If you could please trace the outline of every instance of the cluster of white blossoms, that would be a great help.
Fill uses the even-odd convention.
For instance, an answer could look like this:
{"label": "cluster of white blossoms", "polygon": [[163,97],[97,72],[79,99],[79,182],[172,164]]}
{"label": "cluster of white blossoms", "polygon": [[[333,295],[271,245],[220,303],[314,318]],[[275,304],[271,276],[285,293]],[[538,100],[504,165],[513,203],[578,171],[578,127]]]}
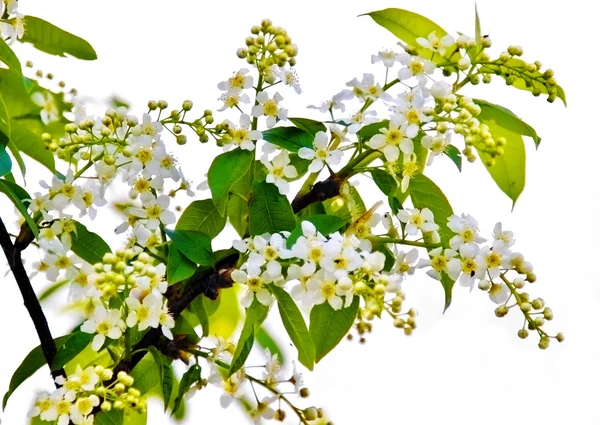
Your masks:
{"label": "cluster of white blossoms", "polygon": [[94,409],[99,406],[102,411],[130,409],[140,412],[146,410],[146,402],[140,398],[140,392],[132,386],[134,382],[132,377],[123,372],[117,373],[117,379],[113,381],[113,370],[101,366],[82,368],[77,366],[76,371],[65,378],[61,376],[55,379],[58,388],[51,393],[42,393],[38,395],[33,408],[29,412],[28,417],[39,417],[43,421],[53,422],[59,425],[67,425],[71,423],[75,425],[92,425],[94,421]]}
{"label": "cluster of white blossoms", "polygon": [[[24,16],[18,12],[18,0],[0,0],[0,37],[8,39],[8,44],[11,45],[17,40],[21,39],[24,35],[25,27]],[[7,14],[7,20],[2,19],[5,13]]]}

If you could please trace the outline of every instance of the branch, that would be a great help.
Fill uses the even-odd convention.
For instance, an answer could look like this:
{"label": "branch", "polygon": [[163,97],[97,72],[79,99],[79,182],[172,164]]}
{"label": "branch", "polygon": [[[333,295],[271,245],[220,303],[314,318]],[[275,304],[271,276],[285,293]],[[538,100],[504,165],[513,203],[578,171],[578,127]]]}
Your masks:
{"label": "branch", "polygon": [[305,194],[298,194],[291,203],[294,213],[297,213],[308,206],[316,202],[321,202],[339,195],[340,193],[340,187],[345,179],[333,174],[325,180],[317,183],[312,187],[310,191]]}
{"label": "branch", "polygon": [[34,291],[22,261],[21,252],[33,239],[33,235],[27,224],[22,227],[21,232],[13,245],[9,234],[1,218],[0,219],[0,243],[7,259],[9,265],[23,298],[24,304],[28,311],[37,332],[45,359],[50,369],[53,378],[60,376],[65,377],[64,369],[53,370],[53,365],[57,350],[55,343],[49,328],[48,323],[37,297]]}

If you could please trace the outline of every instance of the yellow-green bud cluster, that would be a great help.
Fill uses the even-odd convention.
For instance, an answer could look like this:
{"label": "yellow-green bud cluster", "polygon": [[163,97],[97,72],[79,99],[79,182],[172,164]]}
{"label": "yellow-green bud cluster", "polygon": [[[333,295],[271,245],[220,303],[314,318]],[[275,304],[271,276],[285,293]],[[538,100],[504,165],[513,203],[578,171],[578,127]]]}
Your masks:
{"label": "yellow-green bud cluster", "polygon": [[256,25],[251,28],[251,35],[246,38],[245,43],[245,47],[239,48],[236,53],[238,57],[244,59],[251,64],[255,64],[260,72],[267,78],[270,74],[270,68],[274,65],[282,67],[288,64],[293,67],[296,63],[296,58],[298,51],[297,46],[293,43],[286,30],[280,27],[274,26],[270,19],[264,19],[260,25]]}

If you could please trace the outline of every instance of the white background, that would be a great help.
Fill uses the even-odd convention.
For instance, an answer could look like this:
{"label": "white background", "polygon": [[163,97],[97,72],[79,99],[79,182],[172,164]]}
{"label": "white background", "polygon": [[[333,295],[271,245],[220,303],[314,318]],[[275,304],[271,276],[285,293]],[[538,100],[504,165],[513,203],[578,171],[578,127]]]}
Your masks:
{"label": "white background", "polygon": [[[565,333],[567,341],[540,352],[533,337],[523,342],[515,336],[522,319],[516,311],[500,321],[493,314],[494,307],[483,293],[455,288],[453,306],[442,316],[443,297],[440,285],[422,274],[405,284],[409,304],[419,309],[418,329],[407,339],[387,321],[376,322],[365,346],[345,342],[305,377],[312,392],[312,403],[324,406],[337,424],[382,423],[489,425],[536,422],[548,424],[576,423],[582,425],[600,423],[600,348],[596,313],[600,299],[597,281],[598,199],[598,133],[594,117],[597,98],[597,38],[592,1],[534,2],[507,0],[501,2],[481,1],[478,5],[484,33],[490,33],[497,54],[511,43],[524,46],[526,61],[538,60],[553,68],[568,97],[568,108],[504,86],[501,82],[476,88],[477,96],[505,105],[537,129],[543,140],[537,153],[527,139],[528,175],[526,188],[512,214],[510,201],[498,190],[481,165],[467,165],[460,175],[448,160],[441,160],[428,174],[445,190],[456,212],[468,212],[478,218],[485,234],[500,220],[517,234],[517,248],[533,262],[539,280],[530,288],[533,295],[543,296],[556,314],[548,329]],[[19,57],[65,81],[83,94],[102,99],[113,93],[132,101],[139,114],[148,99],[166,98],[173,106],[190,97],[199,110],[218,107],[216,84],[244,65],[234,56],[252,26],[267,16],[286,29],[300,49],[297,68],[304,92],[300,98],[290,91],[282,91],[293,116],[308,113],[302,109],[342,89],[346,81],[377,69],[370,66],[370,54],[395,44],[394,36],[360,13],[397,6],[426,15],[447,30],[473,34],[473,1],[306,1],[298,2],[254,1],[65,1],[21,0],[21,12],[39,16],[88,40],[97,49],[99,60],[90,62],[46,56],[26,46],[16,47]],[[0,361],[0,392],[6,390],[11,374],[29,350],[39,342],[11,277],[2,279]],[[222,423],[246,423],[237,409],[220,410],[217,390],[198,394],[191,403],[187,423],[218,419]],[[0,414],[4,425],[22,424],[36,390],[53,388],[45,370],[17,390],[5,412]],[[215,150],[191,142],[184,148],[171,145],[190,178],[199,183]],[[68,322],[51,316],[51,327],[57,336],[68,330]],[[160,405],[152,405],[150,424],[165,424]],[[106,231],[108,227],[101,213],[93,228]],[[32,193],[41,174],[28,177]],[[123,238],[113,237],[110,242],[114,248]],[[57,296],[54,307],[65,301]]]}

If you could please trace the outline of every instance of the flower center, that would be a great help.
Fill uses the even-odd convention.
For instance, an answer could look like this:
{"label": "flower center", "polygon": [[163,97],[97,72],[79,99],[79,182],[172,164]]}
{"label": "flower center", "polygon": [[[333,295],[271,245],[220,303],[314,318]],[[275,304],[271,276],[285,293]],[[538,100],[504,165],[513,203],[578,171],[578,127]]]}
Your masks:
{"label": "flower center", "polygon": [[146,209],[148,219],[158,219],[162,213],[162,210],[160,206],[156,205],[152,205]]}
{"label": "flower center", "polygon": [[251,277],[247,280],[246,284],[250,290],[256,292],[262,288],[263,284],[262,280],[258,277]]}
{"label": "flower center", "polygon": [[265,102],[264,107],[264,115],[267,116],[277,116],[278,111],[278,107],[277,103],[273,100],[269,100]]}
{"label": "flower center", "polygon": [[145,147],[144,147],[140,149],[141,150],[137,153],[136,158],[144,165],[145,165],[152,160],[152,152],[149,148]]}
{"label": "flower center", "polygon": [[447,264],[447,259],[443,256],[437,256],[433,258],[432,257],[431,263],[432,261],[432,266],[436,271],[440,272],[444,270],[446,268]]}
{"label": "flower center", "polygon": [[386,143],[392,145],[398,145],[400,142],[402,138],[402,132],[398,129],[391,129],[387,132],[386,137]]}
{"label": "flower center", "polygon": [[424,68],[423,64],[421,62],[417,61],[413,61],[410,65],[411,73],[412,71],[413,75],[417,75],[423,72]]}
{"label": "flower center", "polygon": [[321,291],[323,295],[326,299],[328,299],[334,296],[335,296],[335,284],[332,282],[324,282],[321,287]]}
{"label": "flower center", "polygon": [[243,88],[244,84],[244,76],[238,73],[233,76],[233,77],[229,79],[229,83],[232,88]]}

